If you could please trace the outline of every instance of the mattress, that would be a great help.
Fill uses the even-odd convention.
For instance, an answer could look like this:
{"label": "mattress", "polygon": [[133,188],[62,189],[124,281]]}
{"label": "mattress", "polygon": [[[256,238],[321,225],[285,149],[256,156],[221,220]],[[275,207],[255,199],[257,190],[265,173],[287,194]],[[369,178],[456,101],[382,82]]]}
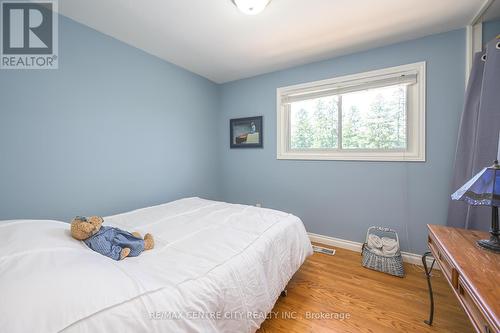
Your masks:
{"label": "mattress", "polygon": [[211,201],[198,198],[189,198],[104,218],[104,224],[142,233],[151,232],[155,238],[155,248],[142,254],[138,257],[115,261],[90,250],[84,243],[71,238],[68,224],[60,221],[38,220],[0,221],[1,244],[0,249],[0,328],[5,332],[255,332],[273,307],[281,292],[312,250],[302,222],[296,216],[275,210]]}

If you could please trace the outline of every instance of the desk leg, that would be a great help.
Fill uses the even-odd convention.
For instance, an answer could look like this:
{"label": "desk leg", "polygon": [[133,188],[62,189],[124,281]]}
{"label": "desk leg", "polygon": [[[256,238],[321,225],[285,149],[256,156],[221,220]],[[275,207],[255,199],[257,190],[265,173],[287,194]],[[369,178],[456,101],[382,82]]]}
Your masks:
{"label": "desk leg", "polygon": [[432,326],[434,314],[434,303],[432,287],[431,282],[431,273],[433,269],[433,267],[435,263],[435,259],[434,258],[431,265],[428,269],[427,262],[427,257],[432,257],[432,253],[430,252],[426,252],[422,257],[422,263],[424,267],[426,277],[429,291],[430,305],[430,311],[429,320],[424,320],[425,323]]}

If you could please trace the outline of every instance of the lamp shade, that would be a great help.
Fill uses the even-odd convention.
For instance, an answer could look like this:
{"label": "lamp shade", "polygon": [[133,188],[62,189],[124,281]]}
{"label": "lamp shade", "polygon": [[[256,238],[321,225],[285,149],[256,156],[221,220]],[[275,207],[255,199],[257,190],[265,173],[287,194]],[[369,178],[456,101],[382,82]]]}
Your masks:
{"label": "lamp shade", "polygon": [[500,166],[496,160],[494,165],[483,169],[459,189],[451,196],[453,200],[462,200],[471,205],[497,206],[496,207],[500,206]]}

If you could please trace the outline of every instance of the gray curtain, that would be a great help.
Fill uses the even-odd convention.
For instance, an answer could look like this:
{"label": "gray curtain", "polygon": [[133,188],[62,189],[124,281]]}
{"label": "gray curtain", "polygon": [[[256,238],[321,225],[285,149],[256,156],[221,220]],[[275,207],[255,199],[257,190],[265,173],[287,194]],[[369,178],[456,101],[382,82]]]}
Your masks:
{"label": "gray curtain", "polygon": [[[452,183],[452,192],[459,188],[484,167],[492,165],[497,156],[500,128],[500,40],[495,39],[487,44],[486,50],[475,55],[473,64],[465,96],[465,105],[461,120]],[[489,230],[491,222],[491,210],[486,207],[477,207],[469,206],[463,202],[450,200],[447,225],[461,228],[485,230]]]}

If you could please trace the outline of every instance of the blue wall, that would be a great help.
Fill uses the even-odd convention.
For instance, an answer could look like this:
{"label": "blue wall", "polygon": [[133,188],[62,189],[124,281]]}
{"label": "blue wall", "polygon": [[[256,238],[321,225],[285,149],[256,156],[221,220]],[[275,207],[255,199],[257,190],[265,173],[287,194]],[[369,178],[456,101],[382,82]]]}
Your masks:
{"label": "blue wall", "polygon": [[[59,70],[0,71],[0,219],[21,218],[51,218],[67,220],[77,214],[111,214],[192,195],[250,204],[261,203],[265,206],[288,211],[301,217],[310,232],[357,241],[363,241],[367,226],[374,225],[394,226],[400,233],[404,249],[421,253],[425,248],[426,223],[445,224],[450,185],[450,177],[459,118],[463,106],[465,47],[463,30],[433,36],[220,85],[216,84],[66,18],[60,17],[60,66]],[[276,160],[276,91],[277,87],[414,62],[427,60],[427,163]],[[228,125],[230,117],[264,115],[264,149],[229,150]]]}
{"label": "blue wall", "polygon": [[218,100],[218,88],[216,84],[66,18],[60,16],[60,62],[58,70],[0,70],[0,219],[21,218],[53,218],[66,220],[77,214],[110,214],[193,195],[215,197],[217,192],[216,149],[215,137]]}
{"label": "blue wall", "polygon": [[498,35],[500,34],[500,19],[483,23],[483,44],[487,43]]}
{"label": "blue wall", "polygon": [[[452,170],[459,120],[463,108],[464,90],[465,39],[464,30],[459,30],[307,65],[224,84],[221,88],[221,109],[219,127],[221,194],[225,201],[251,204],[260,203],[264,206],[287,211],[300,216],[310,232],[356,241],[363,241],[368,227],[372,225],[383,225],[393,227],[399,232],[403,248],[413,252],[423,252],[426,247],[426,224],[444,224],[446,220]],[[276,160],[276,88],[289,85],[404,64],[427,61],[427,159],[426,163],[321,161]],[[230,117],[264,115],[264,149],[229,149],[228,126]]]}

